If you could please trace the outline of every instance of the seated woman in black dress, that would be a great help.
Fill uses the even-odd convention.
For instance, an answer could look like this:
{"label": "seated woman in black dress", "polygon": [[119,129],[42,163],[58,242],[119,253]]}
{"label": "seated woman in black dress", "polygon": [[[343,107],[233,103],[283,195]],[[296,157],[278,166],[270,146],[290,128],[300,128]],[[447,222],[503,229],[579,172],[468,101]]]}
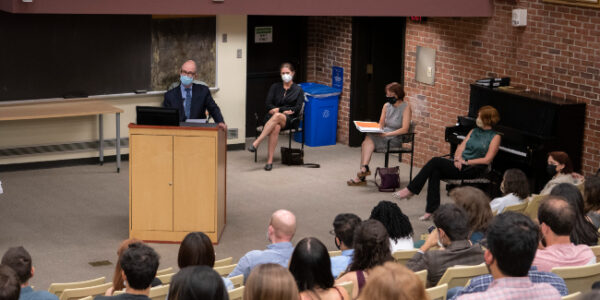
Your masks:
{"label": "seated woman in black dress", "polygon": [[456,149],[453,161],[445,158],[437,157],[432,158],[421,170],[408,186],[398,192],[393,194],[394,197],[401,199],[410,197],[415,194],[419,194],[426,182],[429,181],[428,186],[426,212],[419,220],[429,220],[432,214],[440,205],[440,179],[466,179],[475,178],[479,176],[487,169],[487,165],[491,164],[499,149],[501,138],[499,134],[491,128],[501,119],[496,109],[490,106],[484,106],[479,109],[478,116],[476,121],[477,127],[471,130],[464,140]]}
{"label": "seated woman in black dress", "polygon": [[300,112],[304,98],[304,93],[301,87],[293,82],[294,68],[291,63],[283,63],[280,67],[280,71],[282,82],[274,83],[269,90],[266,101],[266,107],[268,112],[265,118],[265,124],[261,134],[248,148],[248,151],[255,153],[256,149],[265,138],[269,137],[268,148],[268,156],[267,163],[263,169],[270,171],[272,168],[273,155],[277,144],[279,132],[286,129],[290,126],[290,120],[298,116]]}

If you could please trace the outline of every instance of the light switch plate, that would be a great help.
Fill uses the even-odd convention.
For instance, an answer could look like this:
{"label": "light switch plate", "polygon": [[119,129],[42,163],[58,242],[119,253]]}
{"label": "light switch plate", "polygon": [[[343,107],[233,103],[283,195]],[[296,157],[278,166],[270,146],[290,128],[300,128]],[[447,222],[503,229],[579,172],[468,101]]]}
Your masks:
{"label": "light switch plate", "polygon": [[237,58],[242,58],[242,49],[237,49]]}
{"label": "light switch plate", "polygon": [[433,85],[435,81],[435,63],[436,51],[435,49],[419,46],[417,46],[416,50],[416,58],[415,79],[416,81],[428,84]]}

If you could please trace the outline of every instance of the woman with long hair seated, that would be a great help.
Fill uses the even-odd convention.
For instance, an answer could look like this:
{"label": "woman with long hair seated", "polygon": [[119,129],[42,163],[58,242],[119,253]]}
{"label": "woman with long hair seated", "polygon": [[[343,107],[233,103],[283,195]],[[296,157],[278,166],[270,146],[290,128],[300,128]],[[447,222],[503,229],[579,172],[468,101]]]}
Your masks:
{"label": "woman with long hair seated", "polygon": [[344,288],[334,286],[334,279],[331,270],[331,263],[329,254],[325,245],[316,238],[310,237],[301,240],[296,246],[290,260],[289,267],[290,272],[294,277],[300,292],[300,299],[305,300],[319,299],[322,300],[342,300],[351,299]]}
{"label": "woman with long hair seated", "polygon": [[272,169],[273,156],[277,145],[279,132],[288,128],[291,124],[291,119],[298,117],[304,100],[304,93],[301,87],[293,82],[295,70],[292,64],[286,62],[281,65],[279,69],[282,81],[272,85],[269,90],[266,101],[266,107],[268,111],[265,117],[264,126],[260,136],[248,147],[248,151],[255,152],[262,141],[268,137],[268,156],[267,163],[264,168],[267,172]]}
{"label": "woman with long hair seated", "polygon": [[503,176],[503,180],[500,186],[500,190],[504,196],[493,199],[490,203],[490,208],[498,214],[502,213],[505,207],[523,203],[529,195],[529,185],[528,180],[524,172],[519,169],[507,169]]}
{"label": "woman with long hair seated", "polygon": [[293,276],[291,274],[287,269],[278,264],[268,263],[255,267],[250,274],[245,284],[243,300],[299,300],[300,298],[298,289]]}
{"label": "woman with long hair seated", "polygon": [[597,229],[600,227],[600,176],[589,176],[585,178],[584,185],[584,208],[586,215],[594,225]]}
{"label": "woman with long hair seated", "polygon": [[440,205],[440,179],[466,179],[475,178],[482,175],[487,169],[492,162],[500,147],[501,137],[493,128],[499,121],[500,117],[497,110],[490,106],[484,106],[479,109],[476,121],[477,127],[471,130],[463,141],[457,148],[454,155],[454,160],[450,160],[442,157],[434,157],[428,162],[406,187],[398,192],[393,194],[394,197],[401,199],[407,198],[420,193],[426,182],[428,182],[426,213],[418,220],[430,220],[432,214]]}
{"label": "woman with long hair seated", "polygon": [[486,236],[487,229],[493,218],[493,214],[490,205],[490,199],[484,192],[477,188],[469,186],[454,188],[450,193],[450,197],[454,200],[456,205],[464,209],[467,213],[469,220],[469,239],[474,244],[479,242]]}
{"label": "woman with long hair seated", "polygon": [[353,294],[351,295],[352,299],[356,298],[363,288],[368,280],[371,270],[376,267],[393,260],[390,250],[389,236],[383,224],[376,220],[365,220],[355,229],[354,240],[354,255],[346,273],[341,274],[336,281],[337,284],[350,281],[354,284]]}
{"label": "woman with long hair seated", "polygon": [[549,194],[555,186],[561,183],[567,183],[577,185],[580,181],[580,175],[574,172],[573,165],[570,158],[566,152],[558,151],[554,151],[549,153],[547,160],[547,164],[548,163],[546,168],[548,175],[553,176],[546,184],[542,190],[539,194],[541,195],[545,195]]}
{"label": "woman with long hair seated", "polygon": [[[215,252],[210,238],[202,232],[192,232],[187,234],[181,243],[178,254],[178,267],[182,269],[189,266],[207,266],[213,269],[215,262]],[[222,277],[222,280],[228,290],[234,289],[234,286],[230,279]]]}
{"label": "woman with long hair seated", "polygon": [[388,141],[393,138],[389,145],[392,147],[401,147],[403,139],[393,139],[396,136],[408,133],[410,128],[412,113],[410,105],[405,99],[404,87],[396,82],[386,85],[385,89],[387,100],[382,109],[379,121],[379,127],[385,132],[381,133],[368,133],[365,138],[361,146],[361,158],[360,169],[356,177],[347,181],[348,186],[353,186],[366,185],[366,176],[370,175],[369,162],[374,151],[385,151]]}
{"label": "woman with long hair seated", "polygon": [[571,242],[576,245],[584,244],[590,246],[594,246],[598,244],[598,239],[599,237],[597,229],[584,214],[584,202],[580,190],[575,185],[568,183],[561,183],[555,186],[550,193],[550,195],[560,196],[564,197],[573,208],[575,212],[575,220],[573,228],[570,235]]}
{"label": "woman with long hair seated", "polygon": [[392,253],[396,251],[414,249],[413,236],[413,229],[409,219],[402,211],[397,204],[389,201],[380,201],[377,206],[374,207],[371,212],[370,219],[378,220],[383,224],[387,231],[390,238],[390,249]]}

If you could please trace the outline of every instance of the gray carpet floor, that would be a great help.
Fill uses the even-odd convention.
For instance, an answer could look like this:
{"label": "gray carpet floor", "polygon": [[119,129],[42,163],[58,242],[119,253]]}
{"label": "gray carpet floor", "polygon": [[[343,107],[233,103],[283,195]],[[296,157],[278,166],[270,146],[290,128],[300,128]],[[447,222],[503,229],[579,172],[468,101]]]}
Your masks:
{"label": "gray carpet floor", "polygon": [[[90,165],[0,173],[5,193],[0,196],[0,253],[4,253],[8,247],[22,245],[31,253],[36,271],[32,283],[37,289],[46,289],[50,283],[84,280],[105,276],[111,281],[118,244],[128,236],[128,166],[126,161],[120,174],[115,173],[114,162],[102,166]],[[268,243],[265,236],[270,214],[281,207],[296,213],[298,225],[294,243],[307,236],[317,237],[331,250],[335,250],[334,239],[328,232],[332,229],[332,222],[336,214],[350,212],[367,219],[372,208],[381,200],[396,201],[411,220],[417,238],[432,224],[417,219],[424,212],[426,191],[408,200],[393,200],[390,193],[379,193],[370,176],[367,187],[348,187],[345,182],[356,174],[359,164],[360,149],[341,145],[305,148],[305,162],[319,163],[322,168],[316,169],[281,165],[279,153],[276,154],[274,168],[270,173],[262,170],[266,159],[266,143],[259,148],[259,163],[254,163],[252,154],[246,151],[229,151],[227,171],[227,225],[219,243],[215,248],[218,259],[232,256],[236,262],[245,252],[254,249],[263,249]],[[177,269],[178,244],[150,244],[161,256],[160,268],[171,267]],[[370,167],[383,166],[384,154],[374,154]],[[402,188],[408,181],[408,164],[401,163]],[[108,260],[112,265],[93,267],[88,262]],[[450,201],[443,192],[442,202]],[[287,143],[287,137],[281,137],[281,144]],[[397,157],[392,157],[392,164],[397,164]]]}

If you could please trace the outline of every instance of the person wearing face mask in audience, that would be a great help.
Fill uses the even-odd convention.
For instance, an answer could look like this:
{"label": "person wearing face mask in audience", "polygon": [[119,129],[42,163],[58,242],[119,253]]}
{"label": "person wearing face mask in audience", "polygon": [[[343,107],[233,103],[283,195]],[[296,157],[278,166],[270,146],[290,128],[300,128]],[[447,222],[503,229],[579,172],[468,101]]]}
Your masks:
{"label": "person wearing face mask in audience", "polygon": [[406,187],[398,192],[393,194],[394,198],[405,199],[410,198],[415,194],[419,194],[427,181],[428,183],[426,213],[418,219],[421,221],[430,220],[433,212],[440,206],[440,179],[466,179],[475,178],[484,173],[492,162],[499,149],[501,141],[501,137],[497,132],[493,130],[493,126],[499,122],[500,118],[498,111],[491,106],[484,106],[479,109],[478,116],[476,121],[477,127],[471,130],[463,141],[457,148],[454,155],[454,160],[450,160],[442,157],[434,157],[428,162]]}
{"label": "person wearing face mask in audience", "polygon": [[568,183],[576,185],[580,183],[581,175],[573,172],[573,166],[571,161],[567,153],[560,151],[549,152],[548,159],[548,163],[546,167],[547,174],[553,177],[546,183],[546,184],[540,193],[540,195],[545,195],[549,194],[555,186],[561,183]]}
{"label": "person wearing face mask in audience", "polygon": [[[379,121],[379,127],[385,132],[381,133],[368,133],[365,138],[361,146],[361,156],[360,169],[355,178],[348,180],[346,185],[353,186],[361,186],[366,185],[366,176],[371,175],[369,164],[373,151],[381,152],[385,151],[388,141],[395,136],[405,134],[409,132],[412,114],[410,103],[404,100],[405,94],[404,87],[396,82],[393,82],[385,86],[386,97],[387,101],[383,106]],[[393,139],[390,143],[390,147],[402,147],[402,139]]]}
{"label": "person wearing face mask in audience", "polygon": [[265,117],[263,130],[258,138],[248,147],[248,151],[255,152],[262,141],[268,137],[268,156],[267,163],[264,168],[267,171],[271,171],[272,167],[273,157],[277,144],[279,132],[288,128],[292,119],[298,116],[301,110],[304,99],[304,93],[301,87],[293,82],[295,71],[292,64],[285,62],[280,67],[280,73],[282,81],[273,84],[270,88],[267,96],[266,103],[267,113]]}
{"label": "person wearing face mask in audience", "polygon": [[181,84],[165,93],[164,98],[163,107],[174,108],[179,109],[180,119],[180,123],[188,119],[205,119],[207,109],[219,128],[226,130],[227,128],[222,115],[220,109],[213,99],[208,88],[201,84],[197,84],[193,82],[197,75],[197,68],[196,63],[192,60],[188,60],[181,66],[180,73],[180,78]]}

